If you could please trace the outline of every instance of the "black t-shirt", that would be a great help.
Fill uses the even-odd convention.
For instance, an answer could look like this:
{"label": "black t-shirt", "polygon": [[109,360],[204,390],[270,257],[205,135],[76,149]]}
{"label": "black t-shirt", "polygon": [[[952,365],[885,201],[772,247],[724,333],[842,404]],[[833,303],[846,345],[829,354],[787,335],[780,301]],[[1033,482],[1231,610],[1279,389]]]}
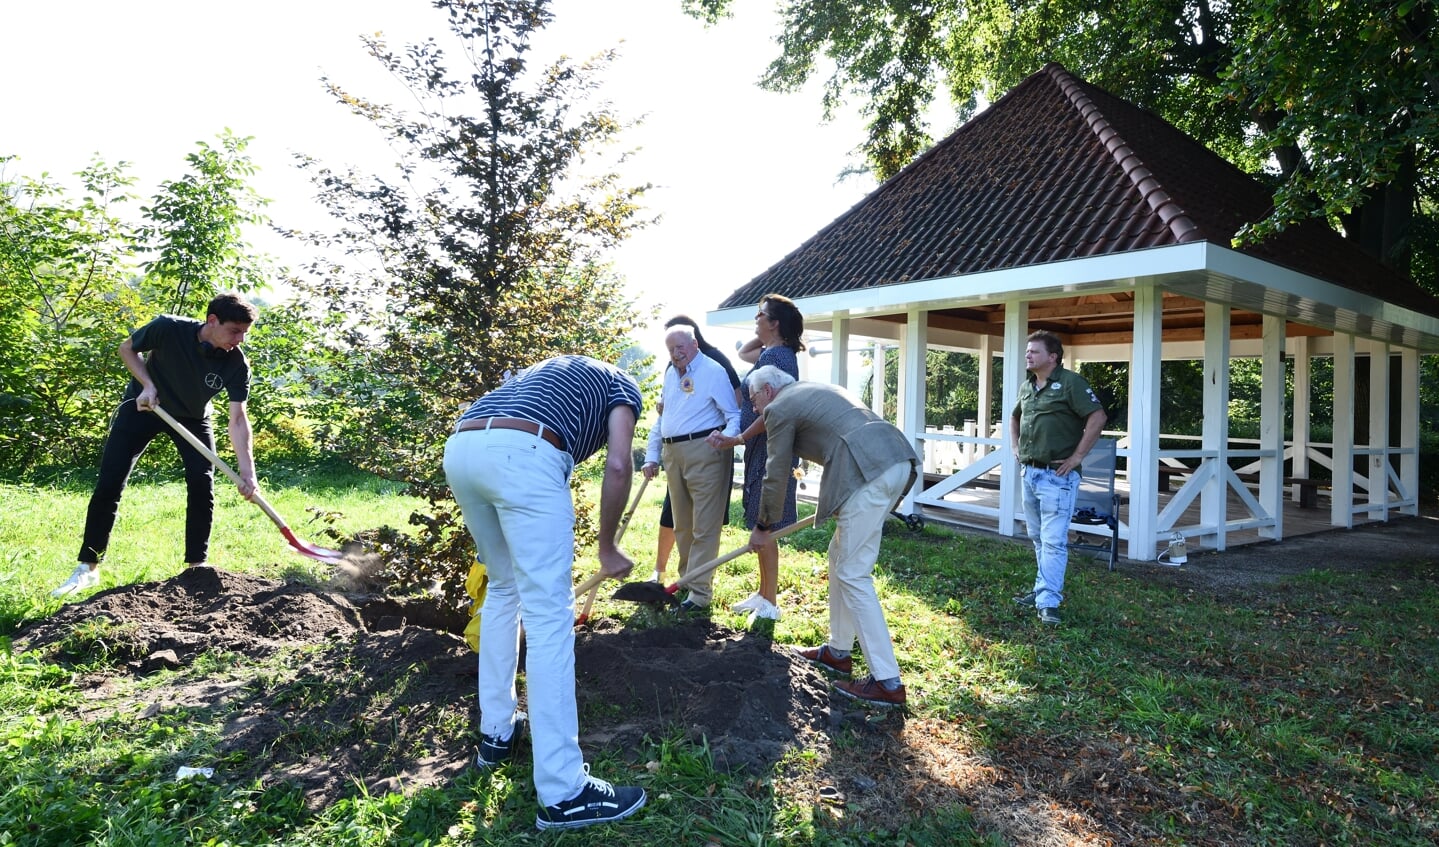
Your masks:
{"label": "black t-shirt", "polygon": [[[247,358],[238,346],[228,352],[208,347],[199,340],[199,333],[205,323],[191,318],[162,315],[133,332],[130,338],[134,351],[145,354],[147,370],[157,389],[159,405],[175,417],[204,418],[211,414],[210,400],[223,390],[231,403],[248,401],[250,372]],[[143,389],[132,377],[123,397],[127,400],[136,398]]]}

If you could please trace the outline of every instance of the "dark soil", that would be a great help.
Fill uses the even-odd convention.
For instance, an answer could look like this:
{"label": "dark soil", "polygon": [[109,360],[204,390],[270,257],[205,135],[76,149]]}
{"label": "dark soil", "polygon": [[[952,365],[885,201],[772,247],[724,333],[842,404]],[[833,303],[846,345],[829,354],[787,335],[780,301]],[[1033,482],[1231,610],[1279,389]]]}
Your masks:
{"label": "dark soil", "polygon": [[[167,581],[110,588],[15,633],[16,650],[35,649],[78,669],[76,683],[87,692],[87,720],[130,714],[187,713],[222,727],[212,762],[228,781],[291,782],[317,807],[354,794],[361,783],[371,794],[445,783],[471,765],[475,748],[475,658],[461,637],[465,616],[419,601],[404,601],[196,568]],[[1013,845],[1140,844],[1155,836],[1140,823],[1155,808],[1207,828],[1212,843],[1245,843],[1243,833],[1226,828],[1223,811],[1154,783],[1128,761],[1123,738],[1106,748],[1032,739],[1008,748],[979,748],[968,740],[962,721],[920,720],[895,712],[868,712],[833,694],[826,677],[760,632],[735,631],[702,618],[645,628],[602,616],[576,634],[576,663],[582,742],[588,756],[617,755],[642,768],[646,742],[679,736],[707,744],[719,768],[762,777],[783,761],[773,790],[812,801],[839,825],[888,830],[928,808],[968,807],[979,825]],[[1122,562],[1117,579],[1165,580],[1191,591],[1262,602],[1278,597],[1282,578],[1314,569],[1434,573],[1439,559],[1439,521],[1405,517],[1382,525],[1191,557],[1181,569]],[[811,751],[814,764],[789,766],[795,751]]]}
{"label": "dark soil", "polygon": [[[226,716],[216,759],[237,763],[226,775],[237,780],[288,781],[300,786],[314,806],[354,793],[356,780],[373,793],[449,780],[472,762],[475,747],[476,658],[462,637],[465,615],[444,612],[432,603],[347,594],[207,568],[187,570],[171,580],[109,588],[15,634],[15,649],[42,651],[58,662],[97,670],[76,677],[95,707],[86,717],[192,709]],[[818,671],[767,638],[695,619],[652,628],[626,628],[617,620],[601,618],[576,634],[576,674],[583,747],[638,759],[647,738],[656,741],[678,734],[707,744],[718,768],[764,774],[790,750],[815,745],[825,729],[847,715]],[[257,663],[269,659],[286,650],[293,673],[281,681],[226,680],[227,673],[186,673],[202,654],[232,654]],[[125,682],[168,670],[173,673],[127,693]]]}

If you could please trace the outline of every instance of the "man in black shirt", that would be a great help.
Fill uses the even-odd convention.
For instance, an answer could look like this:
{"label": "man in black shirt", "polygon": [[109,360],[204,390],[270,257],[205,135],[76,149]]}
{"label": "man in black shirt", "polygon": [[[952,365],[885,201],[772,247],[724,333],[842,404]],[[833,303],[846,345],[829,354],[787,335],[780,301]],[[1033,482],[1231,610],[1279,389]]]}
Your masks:
{"label": "man in black shirt", "polygon": [[184,465],[187,484],[185,562],[189,567],[206,565],[213,514],[213,467],[208,459],[149,411],[158,404],[205,444],[213,448],[210,399],[225,390],[229,401],[229,436],[237,458],[240,495],[250,499],[257,487],[251,444],[251,429],[246,412],[250,375],[248,361],[239,346],[256,318],[255,307],[235,293],[217,295],[209,304],[205,321],[167,315],[158,316],[120,343],[118,353],[132,377],[114,418],[102,454],[99,477],[90,501],[78,563],[69,578],[51,593],[58,597],[99,585],[99,564],[108,545],[123,490],[140,455],[158,434],[165,432],[176,445]]}

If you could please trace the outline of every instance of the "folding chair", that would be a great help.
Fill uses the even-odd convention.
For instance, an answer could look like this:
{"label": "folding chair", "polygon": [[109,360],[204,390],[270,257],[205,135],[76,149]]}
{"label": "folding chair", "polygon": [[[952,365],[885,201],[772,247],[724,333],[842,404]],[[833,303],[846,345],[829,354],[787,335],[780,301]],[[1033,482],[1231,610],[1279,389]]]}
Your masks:
{"label": "folding chair", "polygon": [[[1113,571],[1118,559],[1120,497],[1115,490],[1117,439],[1101,437],[1082,462],[1080,485],[1071,522],[1071,528],[1082,539],[1095,535],[1099,540],[1093,543],[1069,543],[1070,550],[1082,550],[1100,554],[1107,554],[1109,571]],[[1098,528],[1105,527],[1108,531],[1107,539]]]}

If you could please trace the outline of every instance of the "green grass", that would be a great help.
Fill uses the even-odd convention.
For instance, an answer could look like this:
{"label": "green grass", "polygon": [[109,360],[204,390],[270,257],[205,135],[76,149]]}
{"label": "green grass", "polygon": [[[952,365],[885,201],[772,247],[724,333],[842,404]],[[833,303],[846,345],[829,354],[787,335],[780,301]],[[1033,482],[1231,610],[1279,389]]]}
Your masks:
{"label": "green grass", "polygon": [[[1046,629],[1008,600],[1032,581],[1032,553],[1024,544],[930,527],[917,535],[890,521],[876,575],[911,698],[909,726],[948,726],[950,742],[1056,805],[1058,814],[1119,814],[1120,796],[1096,785],[1071,789],[1101,762],[1105,777],[1149,786],[1149,802],[1129,791],[1123,812],[1158,844],[1433,844],[1439,832],[1439,635],[1432,622],[1439,595],[1433,563],[1376,577],[1323,571],[1297,578],[1241,604],[1163,586],[1077,557],[1070,570],[1063,627]],[[287,786],[173,779],[176,762],[197,761],[222,729],[197,713],[121,714],[87,722],[69,670],[8,652],[0,658],[0,844],[261,844],[324,845],[461,844],[996,845],[1008,843],[983,825],[984,805],[931,808],[894,832],[867,832],[849,827],[775,777],[731,777],[713,770],[704,748],[677,738],[653,739],[644,771],[604,757],[594,763],[596,774],[628,774],[651,793],[647,809],[624,825],[540,836],[536,831],[528,763],[408,793],[358,797],[313,811]],[[79,483],[64,487],[1,486],[0,635],[59,606],[46,593],[69,572],[89,491]],[[127,492],[103,584],[167,578],[178,571],[184,488],[175,482],[140,482]],[[348,531],[403,524],[414,504],[372,479],[335,473],[275,477],[264,493],[304,538],[320,529],[305,523],[308,507],[323,505]],[[212,563],[265,576],[318,576],[254,506],[220,485]],[[816,644],[827,632],[823,557],[830,526],[798,532],[780,556],[783,618],[772,626],[775,642]],[[281,653],[261,668],[240,668],[236,657],[209,655],[185,672],[219,678],[248,673],[254,687],[291,706],[326,695],[306,686],[301,655]],[[625,538],[640,573],[651,567],[661,491],[652,485]],[[67,648],[75,662],[105,663],[125,638],[99,624],[75,633]],[[754,590],[752,565],[741,559],[716,578],[717,605],[726,606]],[[820,766],[799,750],[781,766],[791,774]],[[855,755],[857,740],[842,733],[833,740],[832,756]],[[737,519],[725,532],[724,550],[742,545],[746,537]],[[595,614],[630,615],[633,609],[601,598]],[[744,619],[720,611],[717,620],[741,628]],[[581,576],[597,567],[588,556],[576,563]]]}

